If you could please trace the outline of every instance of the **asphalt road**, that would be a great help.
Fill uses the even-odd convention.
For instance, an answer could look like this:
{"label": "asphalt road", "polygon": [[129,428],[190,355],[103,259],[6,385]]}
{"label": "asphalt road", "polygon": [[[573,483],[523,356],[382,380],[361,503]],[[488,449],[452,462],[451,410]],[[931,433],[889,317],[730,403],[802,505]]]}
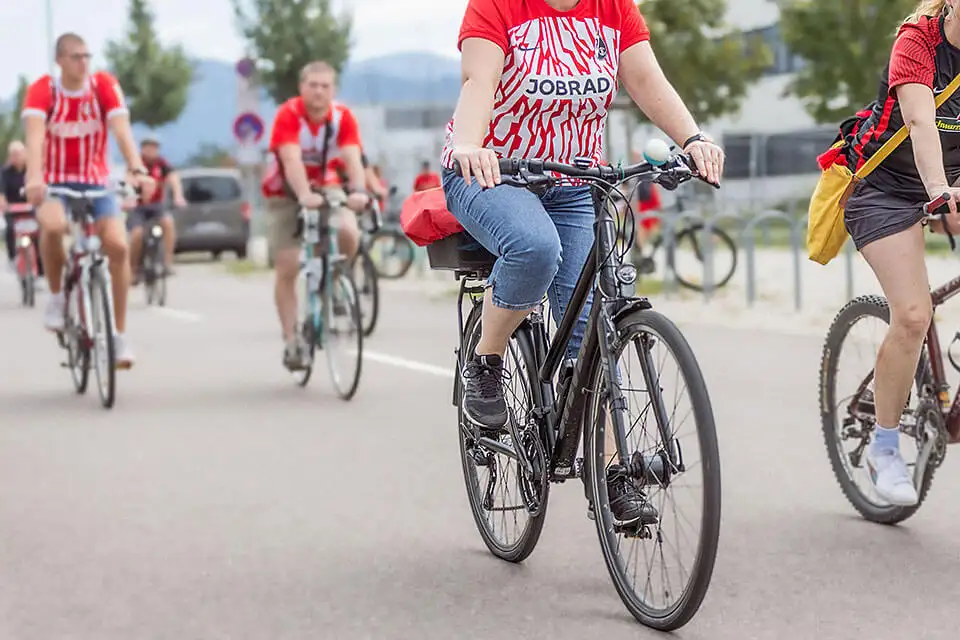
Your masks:
{"label": "asphalt road", "polygon": [[[449,374],[456,331],[452,301],[413,292],[408,282],[386,291],[380,327],[369,342],[360,391],[350,404],[336,398],[322,369],[304,391],[283,370],[269,282],[263,275],[233,276],[218,267],[183,267],[172,282],[168,310],[145,309],[141,290],[135,291],[129,331],[140,358],[134,370],[120,374],[117,406],[104,412],[94,395],[75,396],[54,340],[40,328],[40,310],[21,310],[12,279],[0,278],[0,639],[6,640],[184,640],[247,639],[652,638],[661,635],[638,626],[621,604],[609,580],[578,484],[555,486],[545,531],[534,554],[518,567],[490,557],[474,528],[462,482]],[[958,464],[949,456],[922,511],[900,527],[880,527],[860,520],[835,485],[820,439],[815,400],[819,339],[683,324],[709,381],[720,437],[724,498],[720,550],[712,584],[698,616],[674,636],[687,640],[763,638],[956,638],[956,601],[950,594],[960,571],[960,504],[949,495],[958,478]]]}

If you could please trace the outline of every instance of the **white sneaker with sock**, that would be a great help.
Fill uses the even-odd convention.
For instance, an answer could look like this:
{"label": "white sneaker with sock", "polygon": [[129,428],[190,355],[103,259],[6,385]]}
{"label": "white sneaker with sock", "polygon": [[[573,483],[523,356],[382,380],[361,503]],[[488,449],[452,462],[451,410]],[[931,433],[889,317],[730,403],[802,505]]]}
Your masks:
{"label": "white sneaker with sock", "polygon": [[45,328],[51,331],[63,331],[65,324],[64,316],[65,312],[65,298],[63,292],[50,295],[44,314],[44,324]]}
{"label": "white sneaker with sock", "polygon": [[899,506],[912,506],[918,504],[919,498],[912,477],[901,454],[899,449],[881,448],[871,445],[867,448],[866,459],[869,476],[875,489],[880,496],[891,504]]}
{"label": "white sneaker with sock", "polygon": [[120,369],[128,369],[133,366],[135,359],[134,353],[129,343],[124,334],[117,333],[114,337],[114,346],[116,367]]}

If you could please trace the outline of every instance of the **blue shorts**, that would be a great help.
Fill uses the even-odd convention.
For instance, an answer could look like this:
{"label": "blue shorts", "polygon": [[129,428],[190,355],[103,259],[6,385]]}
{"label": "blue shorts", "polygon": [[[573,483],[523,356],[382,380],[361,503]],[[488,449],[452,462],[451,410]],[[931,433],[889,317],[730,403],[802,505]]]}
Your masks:
{"label": "blue shorts", "polygon": [[[116,197],[112,192],[110,194],[93,200],[93,218],[95,222],[105,218],[118,216],[120,212],[120,208]],[[103,190],[106,186],[71,182],[50,184],[53,187],[63,187],[81,192]],[[59,196],[52,196],[61,201],[69,219],[69,203],[66,198]]]}

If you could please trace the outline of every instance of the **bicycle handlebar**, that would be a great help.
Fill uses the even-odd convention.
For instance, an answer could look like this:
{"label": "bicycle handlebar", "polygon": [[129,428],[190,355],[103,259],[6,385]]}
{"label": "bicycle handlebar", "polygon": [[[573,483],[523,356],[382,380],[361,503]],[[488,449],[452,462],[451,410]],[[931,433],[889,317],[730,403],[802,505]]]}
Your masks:
{"label": "bicycle handlebar", "polygon": [[[617,167],[601,165],[588,167],[538,160],[513,158],[499,158],[500,177],[507,176],[522,178],[522,181],[502,180],[502,182],[516,186],[529,186],[551,182],[556,178],[547,175],[548,171],[569,177],[617,183],[633,177],[642,176],[649,176],[652,181],[657,182],[666,188],[673,189],[681,182],[695,177],[719,190],[719,185],[707,182],[693,169],[694,165],[690,158],[682,154],[675,154],[660,166],[645,162]],[[454,168],[457,175],[462,177],[462,168],[458,163]]]}
{"label": "bicycle handlebar", "polygon": [[949,192],[945,192],[923,205],[922,209],[924,216],[922,223],[925,225],[932,221],[940,220],[945,234],[946,234],[952,251],[956,250],[956,243],[953,234],[949,231],[946,219],[949,209],[945,209],[936,214],[936,210],[945,206],[951,199],[951,194]]}

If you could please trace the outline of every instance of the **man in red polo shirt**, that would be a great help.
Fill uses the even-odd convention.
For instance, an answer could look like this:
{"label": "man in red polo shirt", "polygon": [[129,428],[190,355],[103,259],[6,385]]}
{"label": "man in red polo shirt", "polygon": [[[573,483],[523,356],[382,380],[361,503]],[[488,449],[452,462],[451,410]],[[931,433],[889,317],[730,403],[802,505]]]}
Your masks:
{"label": "man in red polo shirt", "polygon": [[431,164],[427,161],[423,161],[421,168],[421,172],[416,176],[413,188],[414,192],[418,192],[432,188],[437,188],[441,186],[441,176],[436,172],[431,170]]}
{"label": "man in red polo shirt", "polygon": [[169,211],[164,211],[163,202],[166,184],[171,187],[174,207],[181,208],[186,206],[181,183],[173,167],[159,153],[160,142],[155,138],[148,136],[141,141],[141,158],[144,166],[156,183],[156,188],[149,199],[142,200],[134,210],[127,217],[127,226],[130,236],[130,261],[133,278],[133,285],[139,284],[142,276],[140,271],[142,255],[144,227],[149,220],[159,218],[161,227],[164,232],[165,266],[167,275],[171,275],[176,241],[174,221]]}
{"label": "man in red polo shirt", "polygon": [[357,252],[360,234],[356,214],[364,210],[369,203],[357,120],[349,108],[335,101],[336,72],[330,64],[321,61],[307,64],[300,73],[300,95],[287,101],[278,108],[272,128],[270,149],[275,159],[262,184],[271,231],[270,236],[276,269],[275,300],[285,343],[283,362],[288,369],[297,370],[306,366],[304,345],[296,330],[297,316],[296,280],[299,269],[300,238],[296,237],[300,207],[317,208],[325,204],[324,196],[313,191],[319,189],[328,196],[342,201],[345,190],[349,190],[345,207],[335,212],[334,221],[339,230],[338,240],[341,251],[351,259]]}

